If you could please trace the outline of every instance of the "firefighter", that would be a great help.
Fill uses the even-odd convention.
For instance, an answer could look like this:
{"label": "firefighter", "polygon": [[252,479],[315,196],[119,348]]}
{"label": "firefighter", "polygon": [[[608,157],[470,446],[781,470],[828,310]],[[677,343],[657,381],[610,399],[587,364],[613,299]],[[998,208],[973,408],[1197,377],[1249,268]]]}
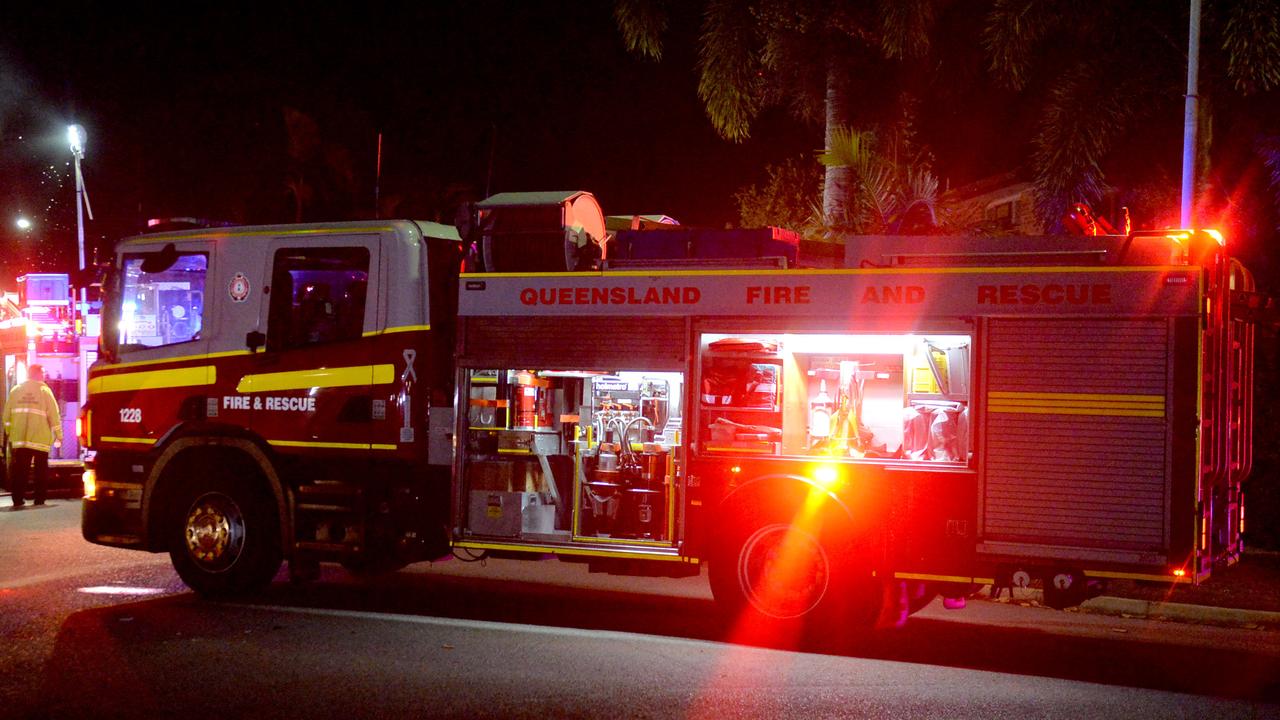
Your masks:
{"label": "firefighter", "polygon": [[48,469],[48,455],[51,447],[60,447],[62,438],[61,419],[57,402],[51,390],[44,382],[43,366],[33,364],[28,370],[28,380],[13,388],[4,407],[3,422],[11,450],[11,489],[14,511],[25,506],[23,495],[29,470],[34,463],[34,504],[38,506],[45,504]]}

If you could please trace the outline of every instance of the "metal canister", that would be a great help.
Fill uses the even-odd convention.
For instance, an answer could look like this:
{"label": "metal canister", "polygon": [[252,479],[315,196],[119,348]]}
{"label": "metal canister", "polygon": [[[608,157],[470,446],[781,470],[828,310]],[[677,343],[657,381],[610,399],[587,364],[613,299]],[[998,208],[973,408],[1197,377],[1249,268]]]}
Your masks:
{"label": "metal canister", "polygon": [[663,484],[666,477],[667,462],[669,452],[660,449],[654,450],[647,449],[640,454],[640,479],[645,485],[650,487]]}
{"label": "metal canister", "polygon": [[638,480],[630,490],[631,502],[633,503],[638,536],[661,540],[665,536],[666,516],[666,487],[667,469],[669,453],[664,449],[647,447],[640,455],[640,471]]}

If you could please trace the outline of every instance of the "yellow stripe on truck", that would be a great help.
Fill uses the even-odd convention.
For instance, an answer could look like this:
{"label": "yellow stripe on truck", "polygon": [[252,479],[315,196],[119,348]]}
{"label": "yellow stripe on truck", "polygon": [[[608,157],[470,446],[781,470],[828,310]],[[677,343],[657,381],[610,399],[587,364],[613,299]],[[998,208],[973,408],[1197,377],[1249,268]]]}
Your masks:
{"label": "yellow stripe on truck", "polygon": [[1166,414],[1165,398],[1161,395],[1057,393],[1028,393],[993,391],[988,394],[988,412],[995,413],[1028,414],[1050,414],[1163,418]]}
{"label": "yellow stripe on truck", "polygon": [[306,441],[297,441],[270,439],[266,441],[273,446],[307,448],[363,450],[397,450],[397,446],[388,444],[353,443]]}
{"label": "yellow stripe on truck", "polygon": [[216,382],[216,367],[212,365],[103,375],[91,379],[88,384],[88,393],[92,394],[211,385]]}
{"label": "yellow stripe on truck", "polygon": [[103,442],[130,444],[154,444],[157,440],[149,438],[124,437],[110,436],[104,435],[98,439]]}
{"label": "yellow stripe on truck", "polygon": [[395,367],[390,364],[326,368],[248,375],[243,376],[235,389],[240,393],[269,392],[274,391],[390,384],[395,380]]}

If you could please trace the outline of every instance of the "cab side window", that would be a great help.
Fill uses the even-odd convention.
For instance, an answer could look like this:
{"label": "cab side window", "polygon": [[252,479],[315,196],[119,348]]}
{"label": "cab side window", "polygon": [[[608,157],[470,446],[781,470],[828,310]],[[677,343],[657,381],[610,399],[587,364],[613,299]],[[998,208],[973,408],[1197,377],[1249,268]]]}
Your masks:
{"label": "cab side window", "polygon": [[267,346],[269,350],[280,350],[361,338],[363,330],[370,258],[368,249],[361,247],[324,247],[320,248],[282,248],[275,253],[272,267]]}

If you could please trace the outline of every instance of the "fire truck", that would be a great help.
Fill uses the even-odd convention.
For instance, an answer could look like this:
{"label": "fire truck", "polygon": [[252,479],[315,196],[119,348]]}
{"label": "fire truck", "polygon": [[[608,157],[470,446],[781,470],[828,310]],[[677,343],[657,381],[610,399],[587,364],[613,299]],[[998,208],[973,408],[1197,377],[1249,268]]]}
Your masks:
{"label": "fire truck", "polygon": [[19,290],[7,305],[8,312],[0,320],[0,355],[3,359],[4,373],[0,388],[6,398],[12,388],[26,379],[28,366],[39,364],[45,369],[46,381],[59,403],[63,427],[63,441],[60,447],[50,451],[49,461],[49,492],[81,495],[82,452],[74,430],[76,418],[85,398],[85,382],[89,365],[96,359],[97,347],[98,315],[87,307],[76,308],[70,275],[63,273],[29,273],[17,278]]}
{"label": "fire truck", "polygon": [[1216,232],[1186,231],[1061,238],[849,238],[843,267],[804,268],[792,237],[764,232],[750,258],[730,258],[733,242],[654,232],[652,253],[642,233],[617,244],[632,251],[611,256],[598,203],[587,193],[503,194],[482,202],[458,230],[410,220],[237,228],[146,235],[121,241],[105,295],[102,358],[91,370],[83,440],[93,451],[82,530],[89,542],[169,554],[184,582],[203,595],[249,592],[270,581],[286,558],[295,577],[309,577],[321,561],[367,572],[456,555],[565,560],[603,572],[656,576],[707,575],[718,603],[769,625],[828,631],[901,621],[939,595],[955,608],[980,585],[1040,586],[1054,608],[1079,604],[1112,578],[1195,584],[1240,558],[1251,438],[1253,329],[1232,315],[1232,293],[1251,295],[1253,282]]}

